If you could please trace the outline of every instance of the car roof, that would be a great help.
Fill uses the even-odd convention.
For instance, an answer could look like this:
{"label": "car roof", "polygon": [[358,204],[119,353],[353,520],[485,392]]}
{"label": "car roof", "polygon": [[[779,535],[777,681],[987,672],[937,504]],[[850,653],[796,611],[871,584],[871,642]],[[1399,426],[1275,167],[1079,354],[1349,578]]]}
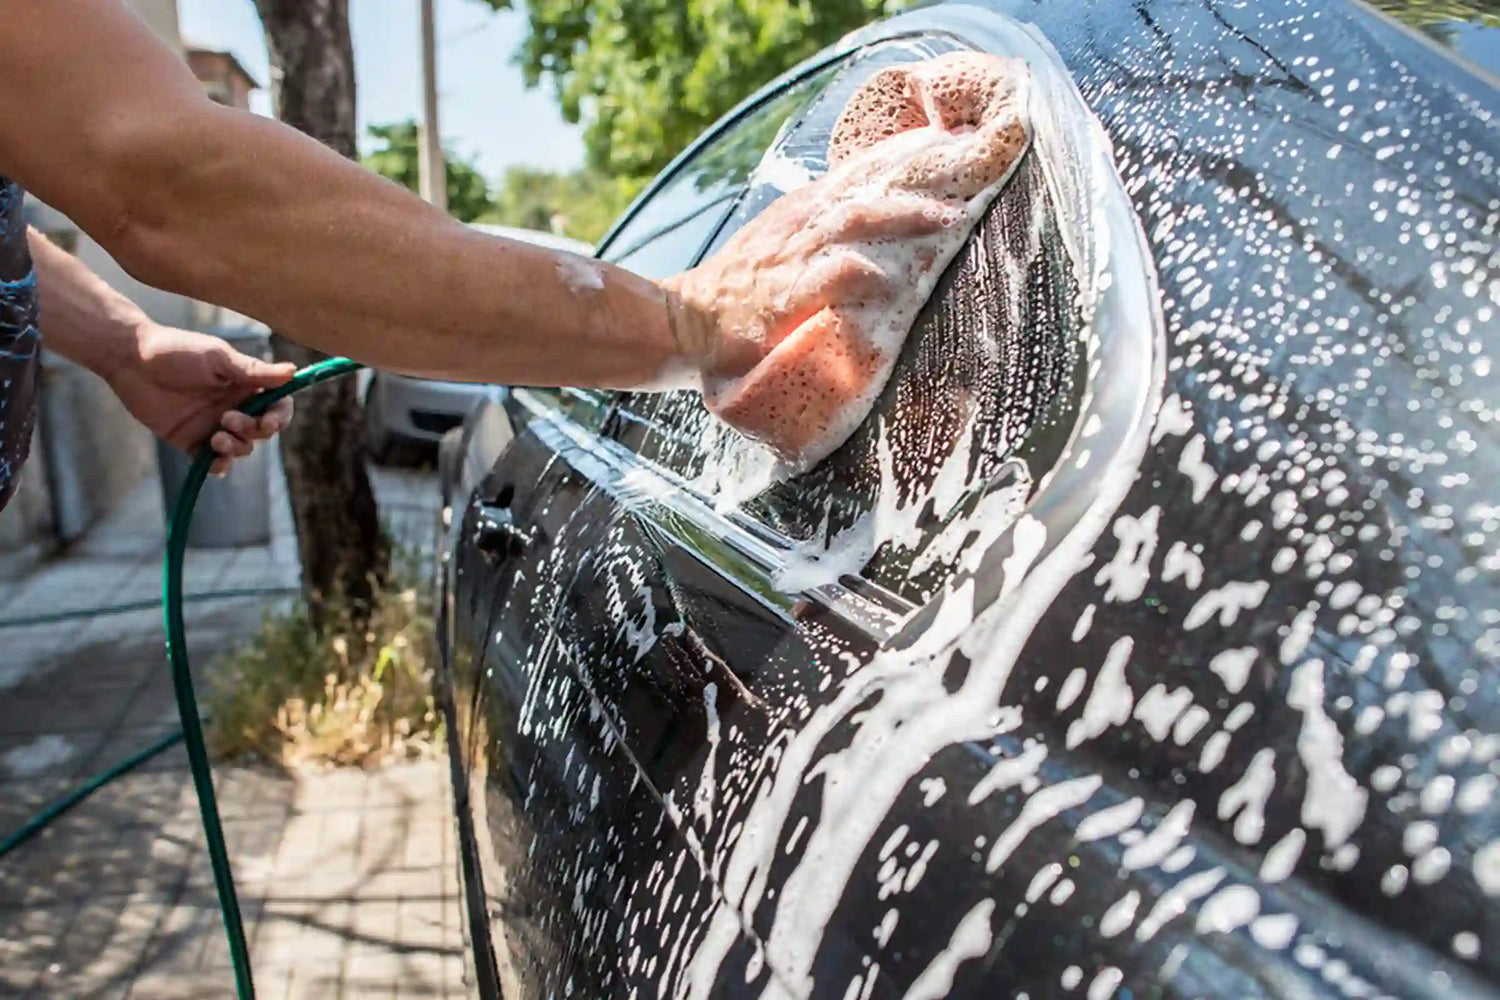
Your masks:
{"label": "car roof", "polygon": [[548,248],[592,256],[594,248],[588,243],[562,235],[538,230],[477,222],[467,224],[472,228],[488,235],[526,242]]}

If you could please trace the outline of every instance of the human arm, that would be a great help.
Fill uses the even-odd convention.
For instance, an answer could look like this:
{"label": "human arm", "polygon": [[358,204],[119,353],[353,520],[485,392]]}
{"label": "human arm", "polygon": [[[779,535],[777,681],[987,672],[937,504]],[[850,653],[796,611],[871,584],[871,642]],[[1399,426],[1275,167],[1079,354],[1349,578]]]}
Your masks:
{"label": "human arm", "polygon": [[221,339],[157,324],[127,298],[107,284],[79,260],[33,229],[27,233],[42,302],[48,348],[96,373],[109,384],[134,416],[161,438],[188,451],[208,439],[219,456],[212,471],[224,472],[235,458],[247,456],[257,442],[276,434],[291,418],[291,401],[287,399],[257,420],[230,409],[253,392],[280,384],[292,375],[292,366],[270,364],[235,351]]}
{"label": "human arm", "polygon": [[[385,369],[417,375],[518,384],[606,387],[662,386],[664,374],[702,375],[717,411],[784,452],[831,438],[794,425],[797,413],[777,410],[772,384],[805,372],[844,340],[867,339],[861,316],[914,296],[910,275],[870,265],[861,246],[935,233],[948,215],[945,167],[964,168],[978,184],[1000,177],[998,159],[971,155],[984,128],[933,153],[878,158],[862,180],[876,200],[844,199],[839,212],[820,210],[850,175],[836,172],[799,193],[797,203],[763,214],[707,264],[661,283],[532,245],[481,235],[290,128],[210,102],[182,63],[116,0],[7,0],[0,13],[0,169],[63,210],[144,282],[236,309],[309,346]],[[870,401],[871,378],[847,382],[819,381],[859,405]],[[798,348],[791,365],[760,365],[783,342]],[[734,381],[760,367],[756,393],[733,392]],[[818,316],[834,319],[794,339],[787,336]],[[848,407],[839,406],[838,423],[848,425]]]}
{"label": "human arm", "polygon": [[184,64],[116,0],[13,0],[0,6],[0,170],[69,215],[136,276],[148,284],[231,307],[309,346],[395,371],[468,380],[611,386],[648,382],[670,363],[705,357],[709,336],[652,281],[598,264],[604,287],[569,279],[552,251],[476,233],[407,192],[281,124],[208,101]]}

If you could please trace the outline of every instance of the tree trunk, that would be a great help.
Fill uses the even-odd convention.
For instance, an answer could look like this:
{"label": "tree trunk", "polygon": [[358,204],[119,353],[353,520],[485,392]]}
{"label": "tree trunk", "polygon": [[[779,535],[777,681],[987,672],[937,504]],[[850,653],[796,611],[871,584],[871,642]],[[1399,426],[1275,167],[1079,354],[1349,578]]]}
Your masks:
{"label": "tree trunk", "polygon": [[[347,599],[359,635],[378,585],[386,579],[390,556],[362,453],[362,429],[355,380],[347,377],[301,392],[296,399],[297,417],[282,435],[282,452],[301,557],[303,588],[316,627],[329,625],[330,599]],[[280,119],[351,159],[356,157],[355,75],[347,0],[256,0],[270,54],[274,103]],[[320,359],[323,355],[275,335],[271,344],[275,358],[302,366]]]}

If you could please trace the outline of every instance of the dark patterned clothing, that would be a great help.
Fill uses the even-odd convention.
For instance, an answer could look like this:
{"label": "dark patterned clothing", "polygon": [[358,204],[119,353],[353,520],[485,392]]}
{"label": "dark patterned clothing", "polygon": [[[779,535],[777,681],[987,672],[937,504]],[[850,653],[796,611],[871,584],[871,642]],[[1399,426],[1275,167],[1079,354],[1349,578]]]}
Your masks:
{"label": "dark patterned clothing", "polygon": [[0,178],[0,508],[4,507],[15,491],[20,469],[27,456],[35,418],[40,354],[36,277],[26,240],[26,226],[22,214],[23,190],[8,179]]}

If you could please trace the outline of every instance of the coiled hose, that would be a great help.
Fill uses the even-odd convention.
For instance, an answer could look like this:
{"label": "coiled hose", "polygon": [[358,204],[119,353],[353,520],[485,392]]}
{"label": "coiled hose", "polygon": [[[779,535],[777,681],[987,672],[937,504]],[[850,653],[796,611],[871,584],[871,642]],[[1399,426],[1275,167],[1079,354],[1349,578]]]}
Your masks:
{"label": "coiled hose", "polygon": [[[254,1000],[254,989],[247,943],[212,780],[212,773],[190,671],[184,617],[183,569],[189,529],[195,506],[215,456],[207,444],[197,453],[177,498],[168,525],[163,585],[163,601],[168,658],[182,728],[111,768],[95,776],[42,811],[0,843],[0,857],[31,838],[93,792],[182,740],[185,745],[199,806],[219,903],[221,908],[239,1000]],[[241,413],[258,417],[278,401],[311,386],[360,370],[361,365],[345,358],[333,358],[301,369],[285,384],[254,395],[238,407]]]}

